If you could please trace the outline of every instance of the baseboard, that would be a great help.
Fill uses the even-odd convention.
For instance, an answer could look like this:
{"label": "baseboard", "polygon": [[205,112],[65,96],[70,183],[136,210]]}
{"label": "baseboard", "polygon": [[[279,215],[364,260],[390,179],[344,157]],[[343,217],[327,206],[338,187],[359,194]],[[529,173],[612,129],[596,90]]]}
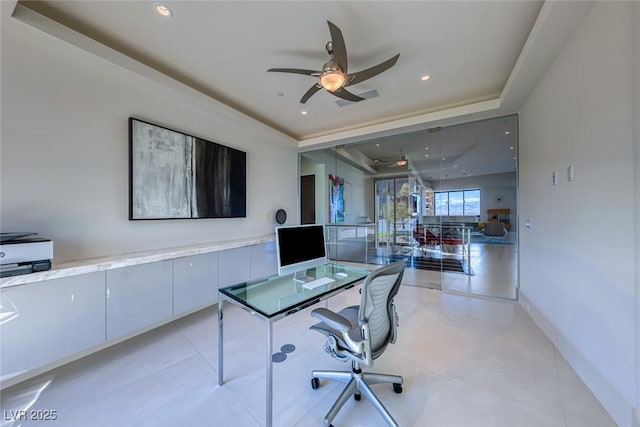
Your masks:
{"label": "baseboard", "polygon": [[640,427],[640,420],[639,415],[632,405],[584,356],[571,342],[527,297],[525,293],[520,288],[519,303],[542,330],[590,390],[617,424],[621,427]]}

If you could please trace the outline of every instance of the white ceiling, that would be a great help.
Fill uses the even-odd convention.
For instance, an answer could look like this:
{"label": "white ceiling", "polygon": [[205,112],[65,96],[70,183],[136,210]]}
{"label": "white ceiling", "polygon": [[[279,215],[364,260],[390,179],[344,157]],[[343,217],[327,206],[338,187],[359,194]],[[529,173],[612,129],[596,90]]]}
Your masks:
{"label": "white ceiling", "polygon": [[[13,16],[52,34],[116,62],[112,54],[96,46],[107,46],[251,117],[283,133],[304,150],[356,143],[344,157],[358,159],[352,163],[385,173],[374,160],[392,160],[401,151],[409,157],[411,166],[429,181],[436,157],[424,158],[425,144],[437,137],[443,148],[438,161],[442,174],[450,177],[514,171],[516,165],[509,147],[517,145],[516,116],[512,116],[551,63],[591,6],[588,2],[498,1],[205,1],[172,0],[162,2],[173,10],[172,18],[165,18],[154,12],[154,1],[20,1]],[[375,89],[380,96],[340,107],[336,97],[324,91],[317,92],[304,106],[298,100],[316,81],[310,76],[265,72],[270,68],[320,69],[329,58],[324,47],[330,39],[327,19],[341,28],[345,40],[350,73],[368,68],[399,53],[400,57],[394,68],[348,89],[357,94]],[[73,34],[82,34],[102,45],[88,45]],[[425,129],[443,125],[442,132],[429,133]],[[385,152],[370,141],[382,138]],[[499,119],[473,122],[463,126],[451,125],[495,117]],[[425,82],[419,78],[427,73],[432,77]],[[504,139],[507,126],[514,131]],[[43,16],[53,19],[43,23]]]}
{"label": "white ceiling", "polygon": [[[314,1],[173,1],[163,2],[173,10],[172,18],[163,18],[154,11],[153,1],[40,1],[23,3],[60,22],[188,84],[298,140],[306,139],[373,124],[497,98],[505,86],[542,6],[542,1],[378,1],[374,2]],[[325,50],[325,43],[330,40],[327,19],[342,29],[346,45],[350,72],[367,68],[400,53],[398,63],[386,72],[350,88],[356,95],[376,88],[380,97],[341,107],[336,104],[337,98],[324,91],[317,93],[304,105],[299,103],[300,98],[318,80],[308,76],[265,72],[272,67],[301,68],[319,70],[329,58]],[[432,76],[426,83],[419,79],[424,73]]]}

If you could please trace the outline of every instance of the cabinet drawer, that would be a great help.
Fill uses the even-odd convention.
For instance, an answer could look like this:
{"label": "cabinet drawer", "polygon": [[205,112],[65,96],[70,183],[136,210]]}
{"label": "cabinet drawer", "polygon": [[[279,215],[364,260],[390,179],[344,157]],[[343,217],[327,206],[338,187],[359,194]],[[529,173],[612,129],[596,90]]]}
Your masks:
{"label": "cabinet drawer", "polygon": [[216,303],[218,300],[218,253],[203,254],[175,259],[173,262],[173,279],[174,309],[173,314],[177,315],[202,307]]}
{"label": "cabinet drawer", "polygon": [[0,373],[3,381],[14,376],[43,366],[105,342],[105,272],[87,274],[0,289],[0,304],[1,308],[0,331],[2,337]]}
{"label": "cabinet drawer", "polygon": [[173,264],[171,260],[163,261],[109,270],[106,275],[107,297],[106,311],[107,323],[107,339],[110,340],[150,326],[158,322],[171,318],[173,314],[172,275]]}

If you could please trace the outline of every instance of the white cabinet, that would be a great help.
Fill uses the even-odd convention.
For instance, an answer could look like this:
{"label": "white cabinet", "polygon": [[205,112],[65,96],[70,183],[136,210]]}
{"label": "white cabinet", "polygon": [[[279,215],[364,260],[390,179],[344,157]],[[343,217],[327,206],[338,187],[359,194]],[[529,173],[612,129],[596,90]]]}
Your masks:
{"label": "white cabinet", "polygon": [[9,385],[39,373],[38,369],[71,360],[123,337],[131,336],[195,310],[218,302],[218,288],[267,276],[277,273],[276,242],[271,242],[153,262],[95,272],[8,286],[0,288],[0,381]]}
{"label": "white cabinet", "polygon": [[247,281],[251,279],[251,247],[240,247],[219,252],[219,286],[222,287],[231,285]]}
{"label": "white cabinet", "polygon": [[105,272],[96,272],[82,275],[44,281],[22,286],[9,287],[0,289],[0,335],[2,339],[0,373],[3,381],[22,373],[35,369],[105,342]]}
{"label": "white cabinet", "polygon": [[106,329],[108,341],[147,327],[173,317],[173,311],[172,270],[173,264],[171,259],[166,261],[156,262],[109,270],[106,273],[107,298],[106,311],[107,322]]}
{"label": "white cabinet", "polygon": [[195,309],[213,304],[218,301],[218,252],[204,254],[174,259],[173,262],[173,290],[174,300],[173,315],[178,315]]}
{"label": "white cabinet", "polygon": [[250,256],[251,268],[250,275],[251,279],[256,279],[276,274],[278,273],[277,264],[277,260],[276,245],[274,241],[251,246],[250,249]]}

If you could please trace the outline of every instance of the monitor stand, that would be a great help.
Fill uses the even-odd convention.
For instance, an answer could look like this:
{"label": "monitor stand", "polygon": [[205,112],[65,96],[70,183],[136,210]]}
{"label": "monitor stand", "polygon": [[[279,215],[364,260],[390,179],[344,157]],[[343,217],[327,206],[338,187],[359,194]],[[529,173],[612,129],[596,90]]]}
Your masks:
{"label": "monitor stand", "polygon": [[297,283],[304,284],[312,281],[316,279],[315,277],[310,277],[312,276],[307,275],[308,270],[305,269],[294,273],[294,281]]}

